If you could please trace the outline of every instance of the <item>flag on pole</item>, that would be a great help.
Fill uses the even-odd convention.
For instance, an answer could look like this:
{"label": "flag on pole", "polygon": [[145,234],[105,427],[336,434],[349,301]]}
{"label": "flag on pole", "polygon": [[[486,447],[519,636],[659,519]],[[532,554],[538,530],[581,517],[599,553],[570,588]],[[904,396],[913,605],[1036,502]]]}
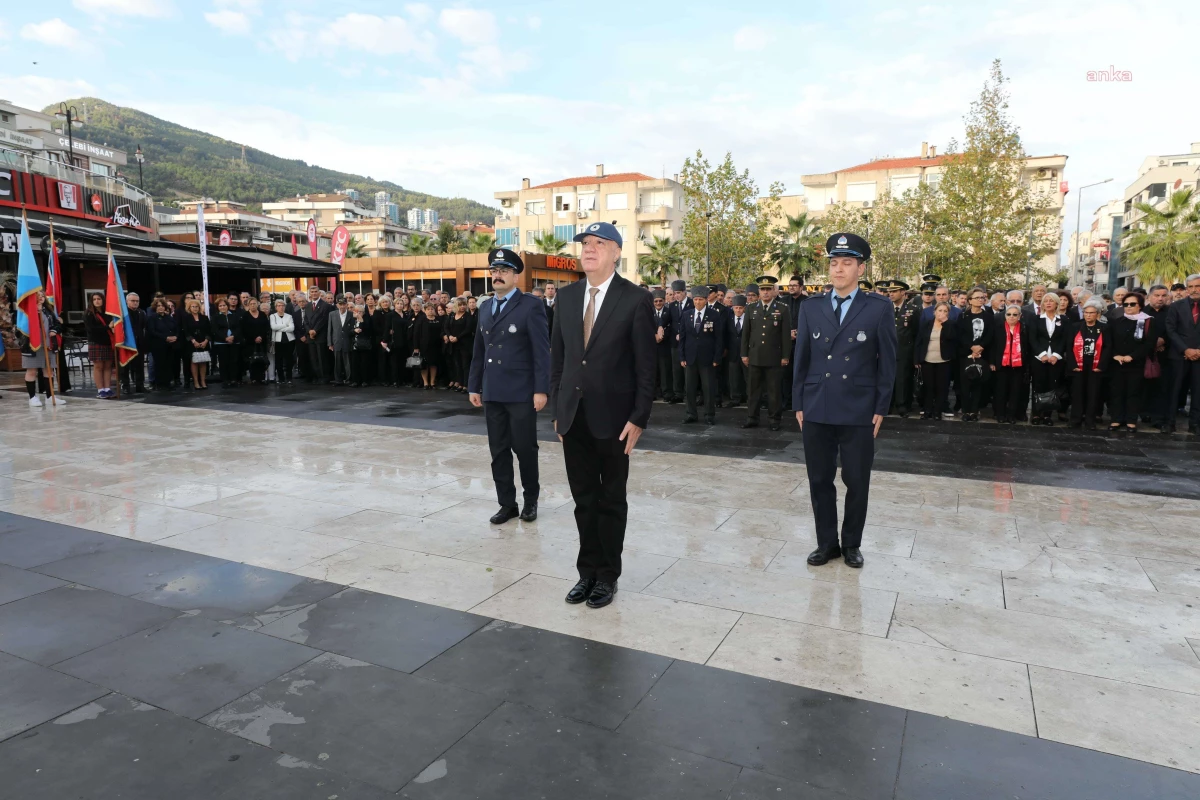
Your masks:
{"label": "flag on pole", "polygon": [[203,207],[203,198],[197,204],[197,217],[198,239],[200,250],[200,257],[202,277],[202,288],[201,313],[207,315],[209,311],[209,289],[207,255],[207,238]]}
{"label": "flag on pole", "polygon": [[298,250],[297,241],[295,233],[291,233],[291,254],[295,256],[298,254]]}
{"label": "flag on pole", "polygon": [[38,293],[44,289],[30,241],[26,219],[22,219],[19,247],[17,282],[17,312],[16,327],[19,332],[29,338],[32,351],[37,352],[43,346],[42,323],[38,306]]}
{"label": "flag on pole", "polygon": [[61,272],[52,222],[49,226],[50,252],[47,265],[47,274],[45,294],[57,314],[61,314],[61,299],[62,295]]}
{"label": "flag on pole", "polygon": [[112,332],[113,346],[116,351],[120,366],[126,366],[139,355],[121,281],[115,260],[110,250],[108,257],[108,275],[106,291],[105,312],[109,320],[109,326]]}

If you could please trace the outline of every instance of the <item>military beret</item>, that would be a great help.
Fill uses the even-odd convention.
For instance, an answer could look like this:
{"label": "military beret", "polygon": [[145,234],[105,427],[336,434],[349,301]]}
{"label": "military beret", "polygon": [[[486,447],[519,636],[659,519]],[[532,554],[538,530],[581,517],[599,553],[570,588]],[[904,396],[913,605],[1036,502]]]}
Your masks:
{"label": "military beret", "polygon": [[871,250],[869,243],[861,237],[852,233],[835,233],[826,241],[826,252],[830,258],[842,256],[851,256],[865,261],[870,258]]}
{"label": "military beret", "polygon": [[747,305],[747,300],[744,294],[734,294],[732,301],[732,305],[736,307],[737,306],[743,306]]}
{"label": "military beret", "polygon": [[676,280],[671,283],[670,287],[672,291],[686,291],[687,289],[686,282],[683,280]]}
{"label": "military beret", "polygon": [[652,290],[652,295],[653,299],[665,299],[666,295],[665,290],[657,288]]}
{"label": "military beret", "polygon": [[492,251],[488,266],[494,267],[501,266],[508,266],[517,274],[522,273],[524,266],[522,259],[512,250],[505,248],[499,248]]}

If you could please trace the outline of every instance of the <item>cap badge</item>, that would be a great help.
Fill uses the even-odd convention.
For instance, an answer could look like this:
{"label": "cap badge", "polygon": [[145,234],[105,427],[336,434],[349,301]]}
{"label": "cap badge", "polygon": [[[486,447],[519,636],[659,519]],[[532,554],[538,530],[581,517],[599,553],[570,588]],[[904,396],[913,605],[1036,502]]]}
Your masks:
{"label": "cap badge", "polygon": [[510,333],[515,333],[517,332],[517,328],[514,324],[510,324],[508,331]]}
{"label": "cap badge", "polygon": [[493,258],[494,260],[498,260],[503,258],[503,252],[498,250],[494,253]]}
{"label": "cap badge", "polygon": [[599,223],[591,225],[588,229],[590,231],[594,231],[599,229]]}
{"label": "cap badge", "polygon": [[848,241],[845,236],[841,236],[838,240],[837,245],[843,247],[847,245]]}

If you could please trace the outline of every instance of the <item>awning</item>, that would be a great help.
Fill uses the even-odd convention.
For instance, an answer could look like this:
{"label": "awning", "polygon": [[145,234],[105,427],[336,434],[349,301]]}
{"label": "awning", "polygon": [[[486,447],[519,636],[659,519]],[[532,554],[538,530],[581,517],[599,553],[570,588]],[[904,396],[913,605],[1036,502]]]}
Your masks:
{"label": "awning", "polygon": [[[156,265],[200,268],[200,249],[198,245],[161,240],[148,240],[108,231],[61,224],[55,224],[56,242],[60,242],[65,256],[77,260],[105,262],[107,258],[107,247],[110,246],[119,265]],[[336,277],[340,271],[336,265],[299,256],[243,247],[223,247],[210,245],[207,249],[208,269],[232,269],[256,272],[261,277],[325,276]],[[49,226],[45,221],[28,220],[35,250],[41,249],[41,239],[49,234]],[[12,218],[0,218],[0,230],[19,230],[19,221]]]}

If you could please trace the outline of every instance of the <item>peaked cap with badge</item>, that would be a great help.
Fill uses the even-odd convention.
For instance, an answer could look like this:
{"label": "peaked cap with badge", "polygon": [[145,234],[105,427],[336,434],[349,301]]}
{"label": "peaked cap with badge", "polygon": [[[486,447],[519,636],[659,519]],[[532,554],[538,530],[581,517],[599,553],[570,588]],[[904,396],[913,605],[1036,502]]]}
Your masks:
{"label": "peaked cap with badge", "polygon": [[519,255],[510,249],[504,248],[498,248],[491,251],[489,262],[489,267],[495,267],[506,266],[512,269],[515,274],[520,274],[524,268],[523,262]]}
{"label": "peaked cap with badge", "polygon": [[864,261],[869,260],[871,256],[871,247],[865,239],[853,233],[836,233],[828,238],[825,248],[829,258],[847,256],[854,257]]}

